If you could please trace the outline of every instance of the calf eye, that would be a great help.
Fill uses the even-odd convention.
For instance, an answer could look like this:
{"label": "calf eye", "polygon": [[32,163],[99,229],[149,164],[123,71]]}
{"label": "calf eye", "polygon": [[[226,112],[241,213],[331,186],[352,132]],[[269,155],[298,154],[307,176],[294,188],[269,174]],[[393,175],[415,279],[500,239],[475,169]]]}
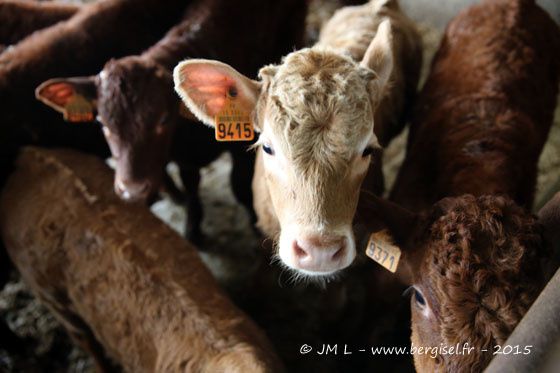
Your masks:
{"label": "calf eye", "polygon": [[362,157],[366,157],[372,154],[373,152],[373,147],[369,146],[365,148],[363,152]]}
{"label": "calf eye", "polygon": [[264,144],[262,146],[264,152],[270,155],[274,155],[274,150],[269,145],[265,144]]}
{"label": "calf eye", "polygon": [[414,294],[415,302],[416,302],[418,306],[422,308],[426,306],[426,302],[424,297],[420,291],[418,289],[414,288]]}

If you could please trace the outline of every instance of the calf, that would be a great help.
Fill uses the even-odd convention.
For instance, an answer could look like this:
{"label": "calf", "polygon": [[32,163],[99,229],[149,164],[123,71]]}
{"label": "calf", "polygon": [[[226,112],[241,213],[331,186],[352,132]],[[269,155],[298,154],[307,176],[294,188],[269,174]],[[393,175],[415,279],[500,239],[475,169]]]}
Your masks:
{"label": "calf", "polygon": [[[0,146],[2,154],[2,168],[0,172],[0,184],[19,147],[25,144],[33,143],[48,146],[61,146],[72,147],[105,156],[109,153],[98,128],[79,126],[67,126],[35,101],[34,91],[38,84],[53,76],[88,74],[98,71],[108,59],[138,52],[154,43],[178,20],[190,1],[174,0],[166,2],[164,6],[157,0],[108,0],[82,6],[71,18],[35,32],[0,54],[0,101],[3,109],[0,113]],[[54,6],[41,6],[39,10],[28,4],[10,2],[0,5],[0,21],[10,16],[10,21],[0,23],[0,30],[8,29],[20,38],[35,28],[40,28],[49,22],[37,21],[37,25],[26,23],[41,13],[48,19]],[[23,10],[31,7],[29,18]],[[16,24],[17,28],[11,29],[12,22]]]}
{"label": "calf", "polygon": [[117,362],[128,372],[159,372],[178,371],[201,372],[274,372],[282,369],[266,338],[253,322],[227,299],[199,258],[195,249],[142,206],[123,203],[111,192],[112,172],[100,159],[67,150],[42,150],[38,148],[25,148],[18,159],[15,173],[10,178],[0,199],[0,230],[11,257],[33,292],[61,322],[75,342],[93,355],[101,372],[110,370],[112,361]]}
{"label": "calf", "polygon": [[[242,113],[253,118],[255,128],[259,133],[255,175],[253,181],[254,205],[259,218],[258,225],[270,237],[278,237],[279,255],[284,264],[300,273],[313,276],[329,275],[351,264],[355,256],[354,236],[351,227],[360,188],[372,161],[372,154],[379,144],[388,142],[390,134],[398,132],[388,127],[400,126],[399,119],[404,109],[406,93],[414,90],[418,73],[406,74],[417,69],[421,65],[419,37],[411,21],[400,12],[396,1],[372,1],[362,6],[341,10],[325,28],[317,45],[291,53],[277,66],[268,66],[260,70],[261,82],[251,80],[224,63],[205,60],[190,60],[179,64],[174,71],[176,89],[190,110],[207,125],[214,126],[215,117],[233,100]],[[371,174],[363,186],[372,189]],[[379,168],[379,158],[372,163]],[[377,120],[374,133],[374,112]]]}
{"label": "calf", "polygon": [[[412,285],[413,296],[411,300],[412,326],[412,344],[417,350],[414,357],[417,372],[481,372],[519,322],[546,283],[552,267],[558,267],[558,261],[550,263],[550,243],[543,238],[558,231],[560,224],[557,213],[553,218],[538,220],[508,197],[492,195],[479,196],[465,195],[443,199],[422,213],[413,213],[389,202],[370,196],[363,199],[361,208],[375,211],[374,215],[382,220],[387,231],[373,236],[379,247],[397,246],[402,253],[397,275]],[[556,206],[547,206],[556,211],[560,208],[555,200]],[[454,346],[460,346],[460,351],[449,351]],[[378,229],[376,222],[371,224],[372,231]]]}
{"label": "calf", "polygon": [[[411,301],[412,321],[412,341],[415,347],[430,347],[430,352],[413,356],[418,371],[480,371],[489,363],[496,346],[503,343],[539,293],[546,280],[541,261],[548,257],[549,244],[543,238],[543,225],[547,236],[559,229],[560,221],[555,214],[544,214],[541,224],[524,209],[531,207],[536,179],[536,164],[551,125],[560,76],[560,31],[554,21],[532,1],[488,0],[461,13],[450,23],[435,59],[427,82],[420,96],[412,123],[407,155],[391,196],[400,207],[366,194],[361,207],[367,211],[372,231],[380,221],[388,230],[390,238],[373,235],[373,241],[384,247],[397,246],[402,254],[399,276],[414,287],[414,296]],[[464,354],[446,353],[435,348],[466,344],[474,348]]]}
{"label": "calf", "polygon": [[[181,116],[180,101],[173,91],[172,68],[182,59],[189,57],[223,58],[247,74],[254,74],[261,65],[275,60],[299,43],[306,7],[302,1],[246,0],[234,2],[226,0],[199,1],[191,6],[181,22],[169,31],[163,39],[140,55],[109,61],[97,76],[49,80],[37,88],[37,98],[64,113],[78,94],[89,101],[89,118],[96,112],[116,163],[115,190],[120,197],[129,200],[145,199],[157,191],[169,159],[178,163],[183,182],[188,192],[188,218],[187,237],[199,239],[202,210],[198,196],[199,170],[225,151],[230,151],[233,157],[232,188],[237,198],[252,212],[252,198],[250,183],[253,172],[253,157],[242,144],[216,142],[210,129],[194,125],[192,116],[188,119]],[[223,25],[235,20],[235,33]]]}

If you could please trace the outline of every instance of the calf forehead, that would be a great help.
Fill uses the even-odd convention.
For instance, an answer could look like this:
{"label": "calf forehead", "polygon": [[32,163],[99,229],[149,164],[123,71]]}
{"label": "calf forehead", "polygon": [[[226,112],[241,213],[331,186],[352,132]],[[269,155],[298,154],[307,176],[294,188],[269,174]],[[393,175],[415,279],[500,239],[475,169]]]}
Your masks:
{"label": "calf forehead", "polygon": [[355,152],[356,145],[364,141],[364,136],[373,130],[373,117],[367,83],[371,76],[369,70],[362,68],[349,58],[327,51],[308,50],[291,53],[278,69],[270,85],[268,95],[267,126],[272,127],[271,131],[287,145],[285,149],[291,158],[311,161],[332,163],[336,157],[348,162]]}

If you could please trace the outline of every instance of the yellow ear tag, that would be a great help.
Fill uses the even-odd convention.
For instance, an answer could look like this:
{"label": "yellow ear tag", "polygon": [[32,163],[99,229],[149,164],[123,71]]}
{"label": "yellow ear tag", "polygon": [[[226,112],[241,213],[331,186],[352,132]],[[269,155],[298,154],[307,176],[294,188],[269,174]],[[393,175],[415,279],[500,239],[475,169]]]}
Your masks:
{"label": "yellow ear tag", "polygon": [[254,129],[250,113],[244,111],[237,105],[235,92],[228,91],[225,105],[221,112],[215,116],[215,139],[218,141],[251,141],[254,137]]}
{"label": "yellow ear tag", "polygon": [[75,94],[65,106],[63,114],[65,120],[71,122],[84,122],[93,121],[93,105],[82,96],[77,94]]}
{"label": "yellow ear tag", "polygon": [[383,231],[371,234],[366,250],[366,255],[391,272],[395,273],[397,269],[401,254],[400,248],[392,244],[387,234]]}

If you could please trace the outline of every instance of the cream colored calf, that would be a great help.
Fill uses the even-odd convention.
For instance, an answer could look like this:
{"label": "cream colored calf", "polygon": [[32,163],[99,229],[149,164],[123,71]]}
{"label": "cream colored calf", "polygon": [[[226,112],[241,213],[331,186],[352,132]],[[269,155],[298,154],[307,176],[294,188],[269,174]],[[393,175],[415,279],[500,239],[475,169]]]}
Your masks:
{"label": "cream colored calf", "polygon": [[[204,123],[214,127],[214,117],[222,111],[228,100],[233,100],[240,109],[253,117],[255,129],[259,132],[256,172],[253,182],[256,211],[259,217],[259,225],[269,236],[278,238],[279,256],[287,266],[309,275],[327,275],[349,266],[357,255],[352,225],[361,185],[372,164],[381,160],[372,158],[372,152],[380,143],[374,131],[374,116],[381,103],[402,111],[404,88],[388,90],[391,84],[405,81],[394,76],[403,74],[403,57],[393,50],[405,50],[402,35],[413,33],[413,24],[402,22],[402,15],[393,1],[374,1],[365,5],[343,10],[342,17],[336,15],[331,22],[340,23],[346,21],[347,32],[353,34],[354,44],[350,45],[338,26],[328,23],[324,30],[334,29],[331,33],[324,34],[316,46],[290,53],[279,66],[266,66],[260,72],[261,81],[254,81],[240,74],[231,67],[217,61],[201,60],[184,61],[174,69],[176,89],[190,110]],[[361,22],[355,22],[357,14]]]}

